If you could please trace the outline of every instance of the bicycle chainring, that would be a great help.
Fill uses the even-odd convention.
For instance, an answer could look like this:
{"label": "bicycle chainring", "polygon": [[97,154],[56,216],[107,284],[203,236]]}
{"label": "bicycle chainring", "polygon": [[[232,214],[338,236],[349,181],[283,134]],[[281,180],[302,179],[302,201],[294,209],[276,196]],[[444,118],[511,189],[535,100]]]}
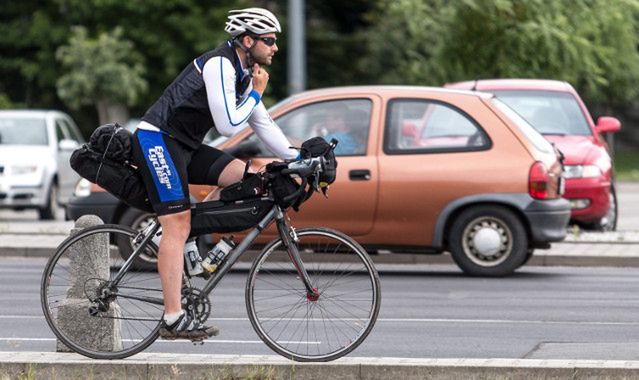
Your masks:
{"label": "bicycle chainring", "polygon": [[194,314],[195,318],[200,324],[204,324],[209,317],[211,312],[211,303],[209,297],[203,298],[201,296],[202,292],[200,289],[193,287],[184,287],[182,290],[182,305],[183,309]]}

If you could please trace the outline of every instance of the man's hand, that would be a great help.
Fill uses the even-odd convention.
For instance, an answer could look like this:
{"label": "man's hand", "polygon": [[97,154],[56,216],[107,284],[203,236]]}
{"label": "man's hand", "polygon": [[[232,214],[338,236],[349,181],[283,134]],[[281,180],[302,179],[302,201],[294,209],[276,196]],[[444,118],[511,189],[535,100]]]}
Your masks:
{"label": "man's hand", "polygon": [[269,74],[265,69],[261,68],[259,64],[255,63],[253,67],[253,87],[260,95],[261,98],[267,85],[269,78]]}

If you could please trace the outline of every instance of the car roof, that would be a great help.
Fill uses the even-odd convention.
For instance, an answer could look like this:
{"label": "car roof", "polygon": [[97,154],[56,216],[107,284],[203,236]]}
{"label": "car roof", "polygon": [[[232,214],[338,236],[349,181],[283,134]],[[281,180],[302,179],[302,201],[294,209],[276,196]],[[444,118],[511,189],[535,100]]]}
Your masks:
{"label": "car roof", "polygon": [[465,89],[455,89],[439,87],[419,86],[397,85],[368,85],[366,86],[350,86],[332,87],[310,90],[292,96],[288,99],[293,99],[301,97],[327,95],[361,93],[377,93],[392,96],[397,93],[402,94],[410,93],[429,92],[448,93],[487,98],[493,97],[492,94],[473,91],[469,91]]}
{"label": "car roof", "polygon": [[496,90],[543,90],[550,91],[573,92],[575,91],[571,85],[567,82],[563,81],[543,79],[483,79],[481,80],[467,81],[452,83],[447,83],[444,87],[449,88],[483,91],[489,92]]}
{"label": "car roof", "polygon": [[27,117],[46,118],[50,116],[58,115],[60,116],[65,114],[61,112],[56,110],[33,110],[31,109],[27,110],[21,109],[23,110],[0,110],[0,116],[11,117]]}
{"label": "car roof", "polygon": [[387,98],[418,96],[427,93],[455,94],[459,95],[486,98],[493,98],[494,94],[460,89],[454,89],[439,87],[419,86],[397,85],[366,85],[364,86],[348,86],[330,87],[318,89],[308,90],[290,96],[282,100],[269,108],[269,112],[274,112],[281,107],[286,105],[298,99],[306,99],[316,97],[365,94],[369,95],[372,93]]}

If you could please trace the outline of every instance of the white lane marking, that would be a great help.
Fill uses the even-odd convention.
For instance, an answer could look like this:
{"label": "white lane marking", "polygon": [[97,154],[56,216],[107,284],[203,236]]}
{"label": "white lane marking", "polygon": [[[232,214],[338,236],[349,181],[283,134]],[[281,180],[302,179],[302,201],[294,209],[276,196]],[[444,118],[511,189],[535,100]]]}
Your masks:
{"label": "white lane marking", "polygon": [[[0,341],[13,342],[27,342],[31,341],[44,342],[52,342],[56,341],[56,338],[34,338],[0,337]],[[240,344],[264,344],[264,341],[252,340],[220,340],[212,338],[204,343],[209,343]],[[314,341],[281,341],[278,343],[285,344],[314,344],[318,345],[322,342]],[[168,340],[158,339],[153,343],[192,343],[185,340]],[[134,343],[140,340],[125,339],[124,342]]]}
{"label": "white lane marking", "polygon": [[[470,324],[474,323],[485,324],[564,324],[587,325],[631,325],[629,326],[639,325],[639,322],[630,321],[626,322],[622,321],[582,321],[538,320],[519,320],[497,319],[468,319],[446,318],[378,318],[376,322],[411,323],[465,323]],[[44,319],[44,316],[0,315],[0,319]],[[239,321],[243,322],[250,320],[245,317],[227,317],[217,318],[215,317],[208,320],[213,322],[218,321]],[[348,321],[348,320],[359,321],[363,319],[347,318],[341,318],[341,320]],[[277,318],[266,318],[262,320],[274,320]],[[293,319],[299,321],[306,319],[300,318]]]}

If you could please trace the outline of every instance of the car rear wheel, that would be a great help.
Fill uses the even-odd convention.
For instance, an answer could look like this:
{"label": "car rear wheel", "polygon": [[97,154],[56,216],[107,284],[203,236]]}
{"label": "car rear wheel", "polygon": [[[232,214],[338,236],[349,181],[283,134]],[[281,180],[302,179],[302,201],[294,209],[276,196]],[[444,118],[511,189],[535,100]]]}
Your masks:
{"label": "car rear wheel", "polygon": [[614,185],[611,185],[609,195],[609,199],[610,205],[607,214],[598,221],[593,224],[592,227],[594,230],[601,231],[615,231],[617,227],[618,213],[618,207],[616,191]]}
{"label": "car rear wheel", "polygon": [[[128,226],[137,231],[141,231],[151,223],[155,216],[154,214],[139,210],[130,206],[123,214],[118,223]],[[157,267],[157,255],[150,256],[143,253],[139,257],[134,264],[135,268],[142,270],[155,270]],[[199,252],[202,258],[205,258],[212,245],[204,235],[197,238],[197,244]],[[128,241],[117,242],[121,257],[126,260],[132,252]],[[156,236],[152,240],[156,247],[159,247],[160,240],[160,236]]]}
{"label": "car rear wheel", "polygon": [[[143,211],[130,207],[122,215],[119,221],[119,224],[128,226],[137,231],[141,231],[154,219],[154,214]],[[141,270],[155,270],[157,267],[157,258],[156,254],[150,255],[143,253],[134,262],[134,268]],[[118,247],[121,257],[126,260],[131,255],[132,251],[130,241],[120,239],[116,243]],[[156,247],[159,247],[159,235],[153,238]]]}
{"label": "car rear wheel", "polygon": [[51,184],[45,207],[38,209],[39,219],[44,220],[63,220],[65,212],[64,207],[59,203],[58,198],[58,185],[54,183]]}
{"label": "car rear wheel", "polygon": [[525,262],[528,254],[528,238],[524,227],[518,216],[504,207],[483,205],[464,210],[453,222],[450,232],[449,248],[452,256],[457,265],[467,274],[473,276],[505,276],[510,274]]}

